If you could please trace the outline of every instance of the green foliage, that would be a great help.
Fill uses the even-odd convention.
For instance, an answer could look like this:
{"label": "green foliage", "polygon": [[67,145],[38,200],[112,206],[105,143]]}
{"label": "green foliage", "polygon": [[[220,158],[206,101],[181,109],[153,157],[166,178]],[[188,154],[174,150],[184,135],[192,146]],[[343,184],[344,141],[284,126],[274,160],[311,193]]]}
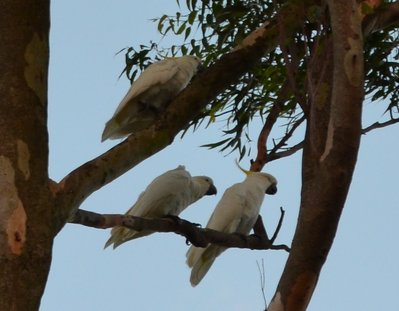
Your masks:
{"label": "green foliage", "polygon": [[[318,53],[323,46],[323,38],[329,34],[329,27],[325,8],[315,5],[307,9],[302,31],[293,38],[286,38],[283,27],[281,31],[280,46],[264,57],[256,68],[246,74],[235,84],[230,86],[219,96],[209,104],[202,114],[190,123],[186,130],[191,127],[195,130],[202,124],[208,126],[217,121],[224,122],[225,126],[222,139],[204,146],[211,148],[218,148],[223,151],[231,151],[238,150],[241,158],[248,152],[247,142],[252,140],[248,133],[248,124],[256,117],[264,119],[277,99],[282,102],[281,119],[287,118],[285,133],[296,127],[296,123],[303,115],[297,102],[306,105],[307,95],[306,89],[307,81],[306,76],[307,66],[313,53]],[[161,36],[175,36],[182,40],[182,44],[162,48],[152,42],[147,45],[141,45],[139,51],[132,48],[127,49],[125,74],[133,81],[139,69],[143,70],[153,58],[191,54],[201,57],[205,66],[209,66],[219,58],[233,49],[250,33],[265,22],[273,18],[279,10],[277,1],[269,0],[197,0],[176,1],[180,11],[172,16],[167,15],[154,19]],[[398,40],[398,31],[392,28],[375,33],[367,38],[365,51],[366,67],[366,94],[371,94],[373,101],[383,101],[391,115],[398,112]],[[371,9],[364,7],[363,11],[368,14],[372,13]],[[289,84],[290,88],[284,88],[284,93],[280,94],[283,85]],[[286,148],[285,143],[280,149]]]}
{"label": "green foliage", "polygon": [[387,104],[386,110],[390,115],[392,119],[395,114],[399,113],[399,65],[398,61],[399,57],[399,34],[397,30],[389,29],[383,31],[377,32],[368,37],[365,43],[365,50],[366,94],[371,94],[371,101],[380,101],[384,100],[382,104]]}

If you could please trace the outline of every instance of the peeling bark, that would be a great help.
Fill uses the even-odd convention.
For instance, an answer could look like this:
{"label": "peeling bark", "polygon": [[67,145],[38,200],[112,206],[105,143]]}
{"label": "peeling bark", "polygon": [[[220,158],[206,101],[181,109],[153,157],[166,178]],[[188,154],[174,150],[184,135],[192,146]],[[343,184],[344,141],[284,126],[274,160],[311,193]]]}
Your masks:
{"label": "peeling bark", "polygon": [[49,12],[49,1],[15,0],[7,0],[0,3],[0,103],[0,130],[2,137],[0,148],[0,288],[0,310],[19,310],[23,311],[38,310],[50,266],[52,241],[54,235],[51,226],[52,207],[47,184],[48,150],[47,127],[47,83]]}
{"label": "peeling bark", "polygon": [[4,219],[7,223],[6,231],[7,235],[8,244],[11,255],[21,255],[26,239],[26,226],[27,216],[24,208],[21,201],[17,197],[16,205],[8,219]]}
{"label": "peeling bark", "polygon": [[0,242],[1,248],[5,257],[10,258],[14,255],[20,255],[26,239],[26,214],[15,184],[15,172],[10,159],[0,155],[0,225],[6,238]]}
{"label": "peeling bark", "polygon": [[17,162],[18,164],[18,168],[25,178],[27,181],[30,177],[30,155],[29,148],[26,143],[21,140],[17,140],[17,154],[18,158]]}

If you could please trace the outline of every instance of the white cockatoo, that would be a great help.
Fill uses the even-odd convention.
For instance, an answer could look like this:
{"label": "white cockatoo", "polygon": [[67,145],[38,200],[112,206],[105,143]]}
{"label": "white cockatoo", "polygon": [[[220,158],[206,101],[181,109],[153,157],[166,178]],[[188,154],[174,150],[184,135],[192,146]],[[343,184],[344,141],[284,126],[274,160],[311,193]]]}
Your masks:
{"label": "white cockatoo", "polygon": [[[158,218],[168,216],[177,216],[186,208],[191,204],[202,198],[203,196],[216,194],[217,191],[211,178],[206,176],[191,176],[184,166],[180,165],[175,169],[168,171],[154,179],[139,196],[136,202],[126,213],[126,215],[148,218]],[[114,248],[127,241],[148,235],[153,231],[137,231],[122,227],[114,227],[111,232],[111,236],[105,245],[105,248],[112,244]]]}
{"label": "white cockatoo", "polygon": [[[269,174],[261,172],[253,172],[242,170],[248,175],[243,182],[235,184],[226,190],[210,218],[206,227],[215,230],[227,233],[239,233],[248,235],[253,227],[258,217],[265,194],[275,194],[277,191],[277,182],[276,178]],[[192,268],[190,280],[192,286],[197,286],[210,268],[214,261],[227,248],[211,244],[205,248],[191,246],[186,254],[188,267]]]}
{"label": "white cockatoo", "polygon": [[124,138],[135,131],[143,129],[152,125],[157,117],[165,110],[167,106],[176,96],[180,92],[186,87],[201,65],[201,61],[198,57],[190,55],[186,55],[181,57],[169,58],[154,63],[144,70],[138,78],[132,85],[129,90],[117,108],[112,118],[106,124],[102,136],[102,140]]}

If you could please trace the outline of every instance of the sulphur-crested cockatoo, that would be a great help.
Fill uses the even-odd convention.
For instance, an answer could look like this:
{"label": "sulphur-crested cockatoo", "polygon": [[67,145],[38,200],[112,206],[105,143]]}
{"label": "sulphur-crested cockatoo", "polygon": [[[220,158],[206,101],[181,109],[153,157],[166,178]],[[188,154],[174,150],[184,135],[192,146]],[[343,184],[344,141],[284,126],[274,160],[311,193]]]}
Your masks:
{"label": "sulphur-crested cockatoo", "polygon": [[[178,166],[177,168],[166,172],[153,180],[139,196],[136,202],[126,213],[126,215],[149,218],[158,218],[168,216],[177,216],[188,206],[206,195],[216,194],[217,191],[211,178],[206,176],[191,176],[184,166]],[[127,241],[148,235],[153,231],[137,231],[122,227],[114,227],[111,232],[111,236],[105,245],[105,248],[112,244],[114,248]]]}
{"label": "sulphur-crested cockatoo", "polygon": [[[227,189],[220,200],[208,222],[207,228],[227,233],[234,233],[249,234],[255,223],[258,217],[265,194],[275,194],[277,191],[277,180],[272,175],[265,173],[244,171],[248,175],[243,182],[235,184]],[[197,286],[210,268],[214,261],[226,248],[211,244],[205,248],[199,248],[191,245],[187,253],[187,265],[192,268],[190,280],[192,286]]]}
{"label": "sulphur-crested cockatoo", "polygon": [[146,128],[153,124],[155,120],[166,108],[175,96],[185,88],[196,73],[201,63],[198,57],[190,55],[180,57],[168,58],[154,63],[144,70],[137,80],[133,83],[128,92],[117,108],[112,118],[107,122],[102,135],[102,140],[123,138],[136,131]]}

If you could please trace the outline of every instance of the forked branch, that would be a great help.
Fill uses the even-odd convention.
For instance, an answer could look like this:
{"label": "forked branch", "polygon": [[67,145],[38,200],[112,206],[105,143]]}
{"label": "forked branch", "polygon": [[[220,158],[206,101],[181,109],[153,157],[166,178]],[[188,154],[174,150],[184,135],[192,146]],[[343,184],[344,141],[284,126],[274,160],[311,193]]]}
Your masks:
{"label": "forked branch", "polygon": [[376,122],[367,127],[363,129],[362,130],[362,134],[366,134],[371,131],[377,129],[389,126],[394,124],[399,123],[399,118],[393,118],[393,119],[383,122]]}
{"label": "forked branch", "polygon": [[288,81],[281,88],[278,97],[275,102],[271,108],[267,117],[264,125],[259,135],[257,143],[257,156],[255,161],[251,161],[251,166],[250,171],[261,171],[264,166],[268,161],[267,154],[267,141],[272,129],[278,118],[283,108],[284,101],[286,100],[286,95],[288,87]]}
{"label": "forked branch", "polygon": [[[100,214],[79,209],[76,213],[74,217],[70,222],[71,223],[102,229],[110,228],[116,226],[123,226],[127,228],[139,231],[146,230],[157,232],[173,232],[183,236],[192,244],[198,247],[205,247],[210,243],[232,248],[243,248],[263,250],[269,249],[276,250],[284,250],[289,252],[290,248],[286,245],[273,245],[273,240],[269,240],[265,230],[265,234],[259,234],[260,231],[255,231],[255,235],[229,234],[205,228],[201,228],[197,225],[186,220],[176,217],[171,218],[169,217],[153,219],[142,218],[128,215],[112,214]],[[284,213],[282,212],[277,229],[273,236],[276,236],[283,220]]]}

